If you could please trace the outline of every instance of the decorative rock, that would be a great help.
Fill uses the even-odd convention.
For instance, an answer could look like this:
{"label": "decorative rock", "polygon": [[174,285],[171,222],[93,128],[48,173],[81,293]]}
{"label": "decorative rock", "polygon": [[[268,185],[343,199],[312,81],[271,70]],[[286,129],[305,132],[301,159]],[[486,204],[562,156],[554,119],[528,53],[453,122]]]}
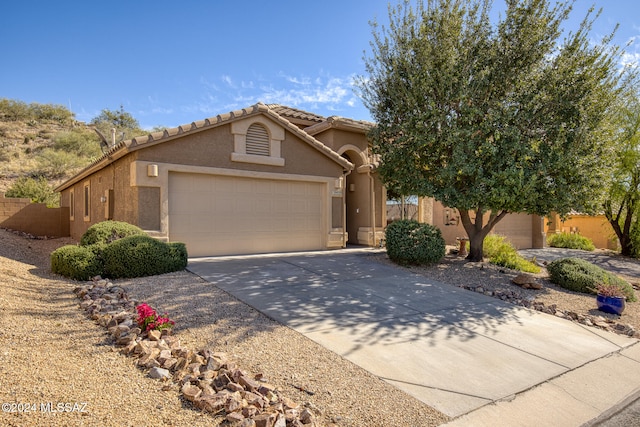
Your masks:
{"label": "decorative rock", "polygon": [[257,415],[252,419],[255,421],[256,427],[274,427],[277,417],[277,415],[272,413],[264,413],[262,414]]}
{"label": "decorative rock", "polygon": [[310,404],[301,413],[299,404],[277,394],[275,386],[268,383],[262,373],[254,377],[243,371],[223,353],[204,349],[197,352],[181,347],[179,340],[167,334],[170,330],[142,332],[136,322],[136,301],[129,301],[124,288],[96,277],[92,284],[78,287],[73,291],[82,300],[80,305],[88,316],[107,329],[117,345],[122,347],[118,350],[121,354],[137,357],[136,365],[142,368],[150,368],[147,376],[165,381],[161,389],[165,391],[179,390],[187,401],[191,402],[199,409],[216,414],[222,413],[226,422],[235,427],[315,427],[319,410]]}
{"label": "decorative rock", "polygon": [[527,274],[522,273],[513,278],[512,281],[513,283],[526,289],[542,289],[542,287],[536,280],[534,276]]}
{"label": "decorative rock", "polygon": [[230,423],[239,423],[245,420],[245,417],[239,412],[232,412],[228,414],[227,415],[226,420]]}
{"label": "decorative rock", "polygon": [[166,380],[171,378],[170,372],[166,369],[161,368],[157,367],[153,367],[148,373],[149,377],[156,379],[161,379]]}
{"label": "decorative rock", "polygon": [[155,330],[150,330],[152,331],[148,331],[148,338],[152,341],[158,341],[160,340],[162,335],[161,331]]}
{"label": "decorative rock", "polygon": [[180,389],[184,397],[191,402],[193,402],[197,399],[202,395],[202,391],[199,387],[192,385],[189,383],[182,385],[184,386]]}
{"label": "decorative rock", "polygon": [[241,375],[238,381],[240,385],[244,387],[248,390],[253,392],[259,389],[261,385],[259,383],[245,375]]}
{"label": "decorative rock", "polygon": [[226,401],[226,397],[217,394],[215,395],[207,396],[196,399],[195,403],[198,408],[214,414],[218,413],[224,410],[225,405]]}

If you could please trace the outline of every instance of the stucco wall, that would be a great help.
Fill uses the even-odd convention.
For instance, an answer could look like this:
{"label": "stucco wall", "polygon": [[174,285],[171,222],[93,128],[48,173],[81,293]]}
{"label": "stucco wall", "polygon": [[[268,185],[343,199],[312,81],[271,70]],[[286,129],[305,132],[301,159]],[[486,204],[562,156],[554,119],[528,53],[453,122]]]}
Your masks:
{"label": "stucco wall", "polygon": [[545,221],[545,232],[548,234],[564,232],[571,233],[577,233],[592,240],[596,248],[609,249],[618,250],[618,242],[613,229],[604,215],[591,216],[585,215],[572,215],[566,221],[561,221],[559,216],[553,216],[549,218],[550,221]]}
{"label": "stucco wall", "polygon": [[235,150],[230,124],[218,127],[159,144],[147,150],[140,150],[138,159],[142,161],[179,164],[197,166],[223,168],[272,173],[340,177],[342,173],[342,167],[296,136],[287,131],[281,145],[281,157],[285,159],[285,166],[273,166],[231,161],[231,153]]}
{"label": "stucco wall", "polygon": [[[136,152],[116,161],[61,192],[61,206],[69,207],[70,225],[70,236],[76,240],[80,240],[85,231],[92,225],[108,219],[128,222],[135,225],[139,225],[137,214],[139,210],[138,205],[138,188],[128,186],[130,179],[130,163],[136,159]],[[89,217],[84,217],[84,186],[89,184]],[[73,192],[74,206],[71,208],[71,192]]]}
{"label": "stucco wall", "polygon": [[[499,234],[507,236],[509,241],[517,248],[522,249],[536,247],[543,247],[544,243],[544,239],[542,227],[542,220],[539,216],[524,214],[509,214],[498,223],[492,232],[494,234]],[[434,201],[432,206],[433,220],[432,224],[438,227],[441,231],[446,243],[450,245],[457,245],[456,238],[461,237],[466,237],[467,235],[455,209],[445,207],[441,202]],[[486,215],[485,223],[489,216]]]}
{"label": "stucco wall", "polygon": [[0,193],[0,227],[21,231],[32,234],[36,236],[65,237],[70,236],[69,225],[69,212],[68,208],[48,208],[45,204],[39,203],[31,203],[30,199],[26,198],[5,198],[4,194]]}

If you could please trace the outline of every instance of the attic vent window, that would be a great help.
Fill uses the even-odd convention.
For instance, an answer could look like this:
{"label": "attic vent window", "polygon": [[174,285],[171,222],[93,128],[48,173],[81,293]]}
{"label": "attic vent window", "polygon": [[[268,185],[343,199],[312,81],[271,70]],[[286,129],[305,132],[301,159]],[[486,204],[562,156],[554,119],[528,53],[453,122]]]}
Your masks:
{"label": "attic vent window", "polygon": [[253,124],[248,127],[246,138],[246,154],[251,155],[270,156],[270,138],[267,130],[262,124]]}
{"label": "attic vent window", "polygon": [[234,145],[230,160],[236,162],[256,164],[271,166],[285,166],[285,160],[281,154],[281,147],[285,137],[285,130],[283,126],[263,116],[256,116],[241,120],[233,121],[230,129],[234,139]]}

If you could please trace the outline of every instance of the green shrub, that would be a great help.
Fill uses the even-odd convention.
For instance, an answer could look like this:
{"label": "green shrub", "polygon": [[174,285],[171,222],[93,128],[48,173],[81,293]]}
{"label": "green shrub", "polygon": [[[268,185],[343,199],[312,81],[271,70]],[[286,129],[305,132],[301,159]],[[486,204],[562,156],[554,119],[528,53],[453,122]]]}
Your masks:
{"label": "green shrub", "polygon": [[35,178],[29,177],[21,177],[16,180],[6,192],[5,196],[12,198],[28,198],[35,203],[45,203],[50,207],[55,207],[59,206],[59,195],[53,191],[53,188],[44,177]]}
{"label": "green shrub", "polygon": [[114,241],[128,236],[139,235],[147,235],[144,231],[137,226],[124,222],[108,220],[93,225],[81,236],[80,244],[84,246],[91,245],[99,243],[108,244]]}
{"label": "green shrub", "polygon": [[597,284],[611,284],[620,287],[629,302],[636,301],[634,290],[630,284],[616,276],[589,262],[578,258],[565,258],[551,262],[547,265],[547,269],[550,275],[550,280],[559,286],[572,291],[595,294],[595,288]]}
{"label": "green shrub", "polygon": [[90,158],[101,155],[100,142],[98,135],[94,132],[81,128],[75,128],[70,131],[65,131],[56,133],[53,138],[53,149],[73,153],[79,157]]}
{"label": "green shrub", "polygon": [[537,273],[541,270],[538,266],[522,257],[511,243],[507,240],[505,236],[495,235],[490,235],[484,238],[483,247],[483,253],[484,257],[488,258],[490,263],[507,268],[515,270],[533,273]]}
{"label": "green shrub", "polygon": [[152,276],[180,270],[185,268],[187,264],[186,248],[180,244],[168,244],[145,235],[134,235],[117,240],[108,245],[104,251],[104,272],[106,276],[111,278]]}
{"label": "green shrub", "polygon": [[566,233],[560,233],[556,234],[552,234],[547,238],[547,242],[548,246],[552,247],[563,248],[576,249],[588,251],[592,251],[595,250],[595,246],[592,241],[588,238],[578,234]]}
{"label": "green shrub", "polygon": [[420,223],[414,220],[400,220],[392,223],[386,228],[385,237],[385,242],[388,256],[395,262],[402,264],[411,264],[416,265],[436,263],[444,257],[445,253],[445,243],[443,238],[439,229],[429,224]]}
{"label": "green shrub", "polygon": [[87,280],[102,273],[103,267],[98,248],[89,246],[66,245],[57,249],[51,253],[51,266],[52,272],[77,280]]}
{"label": "green shrub", "polygon": [[64,176],[83,166],[86,166],[88,162],[86,158],[80,157],[76,154],[71,152],[67,152],[60,150],[55,150],[50,148],[46,148],[40,152],[37,157],[39,172],[51,178],[59,178]]}
{"label": "green shrub", "polygon": [[635,258],[640,258],[640,218],[637,218],[632,225],[630,233],[630,237],[632,245],[631,256]]}

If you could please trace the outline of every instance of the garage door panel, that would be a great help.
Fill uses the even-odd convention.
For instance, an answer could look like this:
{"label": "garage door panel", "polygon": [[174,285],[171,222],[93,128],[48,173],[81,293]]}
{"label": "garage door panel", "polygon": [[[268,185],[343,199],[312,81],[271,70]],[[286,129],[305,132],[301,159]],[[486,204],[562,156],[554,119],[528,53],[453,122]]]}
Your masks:
{"label": "garage door panel", "polygon": [[324,204],[325,184],[196,174],[171,173],[169,179],[169,237],[171,241],[181,241],[187,244],[189,256],[198,256],[322,249],[324,242]]}

